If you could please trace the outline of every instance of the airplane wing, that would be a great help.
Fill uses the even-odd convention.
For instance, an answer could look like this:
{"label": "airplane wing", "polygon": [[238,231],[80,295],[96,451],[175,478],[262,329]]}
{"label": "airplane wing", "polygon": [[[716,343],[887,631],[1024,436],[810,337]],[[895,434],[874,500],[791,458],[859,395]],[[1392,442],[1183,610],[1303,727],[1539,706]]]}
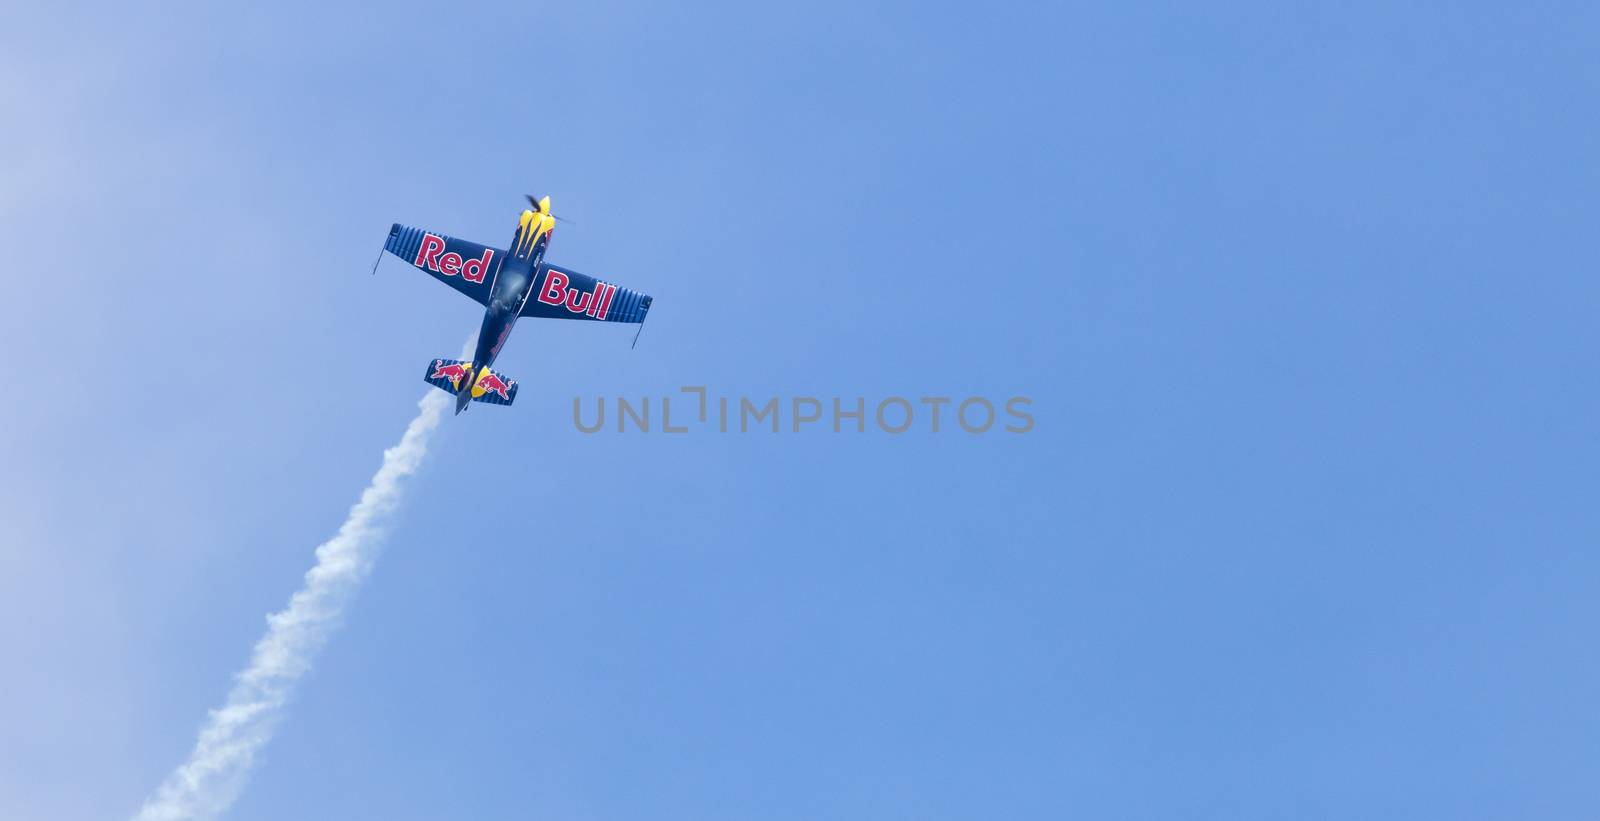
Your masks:
{"label": "airplane wing", "polygon": [[417,228],[394,223],[385,244],[384,249],[481,304],[487,304],[495,275],[505,255],[504,251]]}
{"label": "airplane wing", "polygon": [[633,290],[614,285],[566,268],[541,263],[538,269],[533,290],[520,312],[521,317],[555,318],[630,323],[643,323],[653,298]]}

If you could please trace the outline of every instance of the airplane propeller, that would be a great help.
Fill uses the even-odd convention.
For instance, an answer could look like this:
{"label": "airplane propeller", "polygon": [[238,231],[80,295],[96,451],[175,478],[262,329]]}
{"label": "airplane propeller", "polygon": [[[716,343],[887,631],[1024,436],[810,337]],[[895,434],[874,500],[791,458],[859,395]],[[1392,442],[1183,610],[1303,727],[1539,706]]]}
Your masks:
{"label": "airplane propeller", "polygon": [[[542,213],[547,213],[539,201],[532,194],[525,195],[533,210]],[[550,214],[556,220],[565,224],[572,225],[576,224],[558,215]]]}

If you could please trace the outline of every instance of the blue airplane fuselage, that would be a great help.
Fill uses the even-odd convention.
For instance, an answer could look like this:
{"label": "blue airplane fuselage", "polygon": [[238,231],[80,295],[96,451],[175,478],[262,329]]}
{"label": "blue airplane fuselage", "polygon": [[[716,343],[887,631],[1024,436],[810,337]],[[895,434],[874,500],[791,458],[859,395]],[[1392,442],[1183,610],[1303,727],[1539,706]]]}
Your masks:
{"label": "blue airplane fuselage", "polygon": [[[504,346],[531,292],[536,273],[548,247],[555,220],[548,213],[548,197],[541,211],[525,210],[519,218],[519,224],[509,249],[495,273],[472,360],[472,374],[491,366]],[[464,381],[457,395],[456,414],[462,412],[472,401],[472,378]]]}

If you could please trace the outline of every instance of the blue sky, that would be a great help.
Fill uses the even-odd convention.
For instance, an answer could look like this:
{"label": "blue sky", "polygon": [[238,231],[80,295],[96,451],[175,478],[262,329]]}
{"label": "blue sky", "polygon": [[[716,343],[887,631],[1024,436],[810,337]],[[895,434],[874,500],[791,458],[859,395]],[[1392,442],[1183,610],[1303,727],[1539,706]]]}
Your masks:
{"label": "blue sky", "polygon": [[[366,276],[391,221],[502,245],[524,193],[549,193],[564,216],[549,258],[657,297],[638,350],[628,328],[524,322],[499,363],[523,384],[515,409],[481,407],[444,425],[372,579],[304,687],[230,818],[974,818],[1593,817],[1600,808],[1595,507],[1596,423],[1597,14],[1584,4],[1062,5],[417,5],[128,8],[67,3],[15,11],[0,38],[1,340],[13,360],[0,460],[0,817],[82,819],[129,816],[192,746],[196,729],[414,411],[424,363],[458,351],[479,309],[395,260]],[[1031,396],[1037,426],[1029,434],[579,434],[570,423],[571,398],[662,396],[688,384],[731,396]]]}

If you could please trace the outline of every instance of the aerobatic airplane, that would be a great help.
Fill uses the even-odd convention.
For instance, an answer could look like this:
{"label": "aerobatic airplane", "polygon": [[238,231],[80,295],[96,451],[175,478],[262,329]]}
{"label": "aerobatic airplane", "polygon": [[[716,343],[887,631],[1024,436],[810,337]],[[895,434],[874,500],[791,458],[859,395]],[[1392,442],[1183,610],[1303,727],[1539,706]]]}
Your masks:
{"label": "aerobatic airplane", "polygon": [[425,372],[425,382],[455,395],[457,415],[473,400],[509,406],[515,398],[518,383],[490,369],[519,317],[529,317],[631,323],[643,324],[653,298],[543,261],[556,221],[549,196],[536,201],[529,195],[530,208],[521,213],[509,252],[394,223],[383,248],[485,306],[485,313],[472,360],[434,359]]}

